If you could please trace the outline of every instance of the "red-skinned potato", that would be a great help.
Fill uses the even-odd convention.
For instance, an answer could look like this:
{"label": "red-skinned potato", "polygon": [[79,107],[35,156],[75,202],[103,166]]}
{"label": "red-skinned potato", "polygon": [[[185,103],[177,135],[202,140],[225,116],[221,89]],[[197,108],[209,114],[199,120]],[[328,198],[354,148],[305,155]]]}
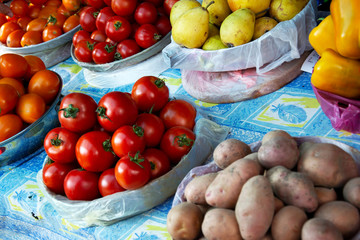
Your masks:
{"label": "red-skinned potato", "polygon": [[325,219],[319,218],[311,218],[305,222],[301,231],[301,239],[304,240],[315,240],[313,239],[320,240],[343,240],[341,233],[336,227],[333,223]]}
{"label": "red-skinned potato", "polygon": [[205,193],[207,188],[217,175],[217,172],[213,172],[215,173],[210,173],[199,176],[197,176],[190,181],[186,186],[184,190],[184,194],[185,198],[188,202],[191,202],[197,204],[207,205],[205,197]]}
{"label": "red-skinned potato", "polygon": [[345,200],[349,202],[355,206],[360,209],[360,177],[356,177],[349,180],[345,185],[343,189],[343,196]]}

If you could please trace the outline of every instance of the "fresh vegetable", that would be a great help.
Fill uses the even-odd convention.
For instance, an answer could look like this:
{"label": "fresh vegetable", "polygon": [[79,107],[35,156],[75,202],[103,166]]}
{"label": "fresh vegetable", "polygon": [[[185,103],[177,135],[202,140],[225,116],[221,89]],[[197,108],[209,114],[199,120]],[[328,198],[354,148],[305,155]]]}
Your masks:
{"label": "fresh vegetable", "polygon": [[329,92],[348,98],[356,99],[360,99],[360,81],[359,83],[360,75],[360,60],[356,60],[344,57],[338,53],[331,49],[326,49],[322,54],[322,56],[315,65],[311,78],[311,83],[317,88],[321,90]]}
{"label": "fresh vegetable", "polygon": [[180,99],[176,99],[168,102],[162,109],[159,115],[160,117],[164,122],[166,128],[168,129],[175,126],[182,126],[187,128],[191,130],[193,130],[194,124],[195,126],[196,110],[194,106],[193,106],[188,102],[184,100]]}
{"label": "fresh vegetable", "polygon": [[109,168],[101,173],[101,176],[100,174],[98,185],[101,196],[104,196],[102,197],[109,195],[119,192],[121,192],[127,190],[120,186],[120,185],[117,181],[115,175],[115,169],[113,168]]}

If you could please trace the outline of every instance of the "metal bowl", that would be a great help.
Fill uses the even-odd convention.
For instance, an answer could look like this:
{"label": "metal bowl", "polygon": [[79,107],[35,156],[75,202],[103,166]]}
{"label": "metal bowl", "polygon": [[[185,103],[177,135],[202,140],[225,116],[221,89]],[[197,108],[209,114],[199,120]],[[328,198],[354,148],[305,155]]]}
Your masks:
{"label": "metal bowl", "polygon": [[58,119],[57,111],[61,100],[61,90],[63,85],[63,81],[60,75],[58,75],[61,83],[58,94],[52,104],[46,112],[40,118],[17,134],[9,138],[4,141],[0,142],[0,166],[8,165],[17,161],[25,157],[30,155],[40,148],[43,144],[43,141],[47,133],[52,129],[60,125]]}
{"label": "metal bowl", "polygon": [[131,66],[139,63],[153,56],[164,49],[164,47],[170,43],[171,32],[168,33],[168,34],[164,36],[161,40],[152,46],[143,50],[142,51],[127,58],[120,60],[119,60],[104,64],[88,63],[82,62],[77,60],[74,54],[74,47],[72,43],[71,47],[71,56],[76,63],[83,68],[87,69],[91,71],[98,72],[112,71]]}

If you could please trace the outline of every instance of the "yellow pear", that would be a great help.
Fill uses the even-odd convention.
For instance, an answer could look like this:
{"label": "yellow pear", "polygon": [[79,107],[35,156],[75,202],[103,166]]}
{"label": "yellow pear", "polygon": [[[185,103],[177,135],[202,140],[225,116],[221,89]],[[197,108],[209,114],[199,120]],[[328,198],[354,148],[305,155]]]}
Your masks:
{"label": "yellow pear", "polygon": [[255,25],[253,37],[252,39],[254,40],[260,37],[264,34],[269,31],[277,25],[278,23],[275,19],[268,17],[264,16],[264,17],[257,18],[255,22]]}
{"label": "yellow pear", "polygon": [[170,13],[170,17],[169,15],[171,25],[173,26],[176,20],[180,16],[188,10],[196,7],[200,7],[202,5],[196,0],[182,0],[175,2],[175,3],[172,7]]}
{"label": "yellow pear", "polygon": [[255,20],[255,13],[251,10],[247,8],[241,8],[230,14],[223,22],[220,28],[220,37],[223,43],[228,47],[232,47],[241,45],[249,42],[252,38],[254,32]]}
{"label": "yellow pear", "polygon": [[209,29],[209,14],[206,8],[199,6],[201,7],[196,7],[189,10],[182,14],[175,22],[172,28],[172,36],[174,41],[178,44],[185,47],[190,48],[200,48],[204,43],[208,37]]}
{"label": "yellow pear", "polygon": [[296,15],[305,7],[309,0],[272,0],[271,5],[270,3],[269,16],[273,18],[280,22],[283,21],[289,20],[291,19]]}
{"label": "yellow pear", "polygon": [[203,0],[202,3],[202,7],[206,7],[211,1],[214,1],[214,4],[210,5],[207,9],[209,13],[209,22],[215,24],[216,26],[220,26],[223,20],[232,12],[228,5],[227,0]]}
{"label": "yellow pear", "polygon": [[223,44],[221,40],[219,35],[216,35],[209,37],[205,42],[202,47],[203,50],[216,50],[220,49],[227,48],[227,46]]}
{"label": "yellow pear", "polygon": [[219,28],[213,24],[209,22],[209,29],[208,38],[215,35],[219,35]]}
{"label": "yellow pear", "polygon": [[256,15],[256,17],[260,17],[266,14],[267,10],[268,8],[269,10],[271,0],[227,0],[228,4],[230,8],[233,12],[241,8],[248,8],[252,10]]}

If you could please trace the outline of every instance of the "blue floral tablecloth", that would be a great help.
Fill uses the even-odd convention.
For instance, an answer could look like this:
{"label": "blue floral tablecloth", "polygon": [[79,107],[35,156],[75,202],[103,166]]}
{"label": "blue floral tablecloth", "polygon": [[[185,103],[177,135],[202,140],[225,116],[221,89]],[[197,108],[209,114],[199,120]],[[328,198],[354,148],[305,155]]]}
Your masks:
{"label": "blue floral tablecloth", "polygon": [[[31,155],[12,164],[0,168],[0,239],[85,239],[89,240],[94,239],[171,239],[166,229],[166,217],[172,202],[172,196],[162,204],[144,213],[106,227],[97,227],[81,228],[61,217],[47,201],[37,185],[36,176],[42,166],[46,153],[42,147]],[[227,138],[237,138],[247,143],[258,141],[270,130],[279,129],[285,130],[293,136],[322,136],[343,142],[360,150],[360,135],[352,134],[348,132],[336,131],[332,128],[330,121],[323,113],[310,85],[311,74],[304,72],[292,82],[275,92],[255,99],[229,104],[209,104],[192,98],[183,88],[181,84],[181,72],[177,69],[169,69],[161,74],[169,87],[172,94],[181,95],[198,106],[200,115],[222,125],[228,126],[231,130]],[[92,95],[97,102],[106,92],[115,90],[130,92],[133,84],[128,84],[115,88],[97,88],[89,84],[84,77],[84,71],[70,58],[65,61],[50,68],[62,76],[64,81],[63,94],[79,91]]]}

